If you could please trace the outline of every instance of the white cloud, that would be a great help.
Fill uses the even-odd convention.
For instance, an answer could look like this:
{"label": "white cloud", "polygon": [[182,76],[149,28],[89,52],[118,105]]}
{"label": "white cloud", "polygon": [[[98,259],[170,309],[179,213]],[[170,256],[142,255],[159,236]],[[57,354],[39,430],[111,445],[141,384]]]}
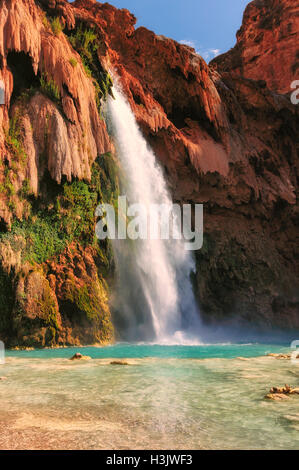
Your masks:
{"label": "white cloud", "polygon": [[206,62],[208,62],[218,55],[220,54],[221,50],[217,48],[211,48],[205,49],[207,48],[202,48],[197,42],[197,41],[190,39],[184,39],[179,41],[181,45],[182,44],[186,45],[195,49],[196,53],[200,55],[204,58]]}
{"label": "white cloud", "polygon": [[216,49],[211,48],[207,49],[199,50],[198,52],[207,62],[211,60],[215,57],[220,54],[220,49]]}
{"label": "white cloud", "polygon": [[220,53],[220,49],[210,49],[210,51],[213,55],[215,57],[219,55]]}
{"label": "white cloud", "polygon": [[196,45],[194,41],[190,40],[185,40],[186,39],[178,41],[181,43],[179,44],[183,44],[193,48],[196,49]]}

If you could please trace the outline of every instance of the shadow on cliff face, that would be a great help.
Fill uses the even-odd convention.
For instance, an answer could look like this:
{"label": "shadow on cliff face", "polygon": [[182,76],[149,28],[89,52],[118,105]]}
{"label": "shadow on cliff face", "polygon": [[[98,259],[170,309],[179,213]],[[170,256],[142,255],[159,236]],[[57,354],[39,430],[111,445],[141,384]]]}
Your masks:
{"label": "shadow on cliff face", "polygon": [[7,343],[7,338],[11,337],[13,325],[12,324],[12,319],[11,312],[14,304],[15,298],[14,288],[13,281],[13,275],[5,272],[0,265],[0,302],[1,306],[0,325],[0,339]]}
{"label": "shadow on cliff face", "polygon": [[14,86],[13,90],[12,99],[11,97],[12,104],[22,93],[22,92],[33,87],[38,87],[40,83],[39,75],[35,75],[32,64],[32,60],[29,55],[23,52],[10,51],[7,56],[7,64],[13,75]]}

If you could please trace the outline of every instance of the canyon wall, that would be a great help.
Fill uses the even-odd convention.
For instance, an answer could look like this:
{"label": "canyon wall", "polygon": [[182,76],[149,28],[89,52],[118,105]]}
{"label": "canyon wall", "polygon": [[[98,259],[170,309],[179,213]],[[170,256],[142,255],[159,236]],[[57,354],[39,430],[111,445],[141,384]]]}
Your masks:
{"label": "canyon wall", "polygon": [[[298,110],[285,95],[296,70],[296,39],[298,35],[298,13],[288,0],[253,1],[247,8],[235,48],[209,65],[191,48],[142,28],[135,29],[136,20],[130,12],[91,0],[77,0],[71,4],[62,0],[0,0],[0,78],[5,82],[6,104],[0,107],[1,194],[0,199],[1,242],[0,298],[4,306],[0,316],[0,334],[10,346],[37,346],[105,342],[112,341],[114,336],[108,299],[113,284],[114,268],[110,245],[94,240],[94,209],[100,201],[113,201],[117,195],[116,160],[102,115],[103,102],[111,90],[112,80],[118,77],[144,134],[161,162],[175,202],[204,203],[204,246],[196,255],[197,269],[193,282],[202,314],[206,322],[238,320],[266,327],[299,328],[298,215]],[[279,58],[283,54],[285,73],[281,73]]]}
{"label": "canyon wall", "polygon": [[291,82],[299,78],[299,3],[293,0],[256,0],[249,3],[244,13],[242,28],[237,32],[237,45],[228,52],[215,58],[211,63],[221,72],[227,71],[235,76],[242,76],[256,80],[265,80],[268,88],[275,92],[282,94],[290,93]]}
{"label": "canyon wall", "polygon": [[[96,206],[104,198],[111,199],[118,185],[113,175],[113,158],[110,152],[112,148],[101,112],[101,101],[111,85],[109,75],[102,68],[96,57],[98,42],[94,34],[88,35],[76,27],[73,15],[65,17],[64,12],[72,12],[68,4],[60,2],[54,15],[48,14],[34,0],[0,0],[0,52],[1,58],[0,77],[5,85],[5,105],[0,106],[0,147],[1,157],[0,180],[1,189],[0,198],[1,239],[0,244],[0,296],[1,302],[0,335],[8,346],[51,346],[55,345],[110,342],[114,336],[108,302],[109,292],[107,281],[112,271],[113,262],[109,246],[105,244],[99,245],[95,239],[94,231]],[[61,31],[65,28],[73,32],[69,37]],[[97,82],[93,75],[92,66],[96,68]]]}

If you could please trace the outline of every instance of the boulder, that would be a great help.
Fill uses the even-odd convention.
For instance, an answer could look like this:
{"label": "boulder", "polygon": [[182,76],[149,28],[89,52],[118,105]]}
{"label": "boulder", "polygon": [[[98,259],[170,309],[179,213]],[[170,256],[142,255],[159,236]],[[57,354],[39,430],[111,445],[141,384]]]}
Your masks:
{"label": "boulder", "polygon": [[69,359],[72,360],[89,360],[92,358],[89,356],[85,356],[80,353],[76,353]]}
{"label": "boulder", "polygon": [[274,393],[275,394],[270,393],[266,395],[265,398],[271,400],[276,401],[280,401],[286,399],[288,399],[288,396],[284,394]]}
{"label": "boulder", "polygon": [[291,358],[291,354],[286,354],[272,353],[268,353],[270,354],[266,354],[268,355],[266,356],[273,357],[280,359],[289,359]]}
{"label": "boulder", "polygon": [[284,387],[273,387],[271,388],[269,393],[264,397],[267,399],[276,400],[280,400],[286,398],[290,395],[295,394],[299,394],[299,388],[293,388],[286,384]]}

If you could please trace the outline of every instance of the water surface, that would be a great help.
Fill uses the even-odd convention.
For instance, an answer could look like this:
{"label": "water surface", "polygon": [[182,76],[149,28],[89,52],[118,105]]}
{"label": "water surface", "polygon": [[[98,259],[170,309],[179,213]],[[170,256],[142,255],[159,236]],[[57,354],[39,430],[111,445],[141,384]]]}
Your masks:
{"label": "water surface", "polygon": [[[0,367],[0,376],[6,376],[8,380],[0,381],[1,417],[0,448],[67,449],[293,449],[299,448],[299,396],[294,396],[281,402],[265,401],[264,396],[273,385],[299,385],[299,368],[288,359],[279,359],[267,356],[269,352],[290,352],[286,346],[257,344],[243,345],[168,346],[119,344],[111,347],[23,351],[12,351],[7,354],[7,363]],[[91,356],[91,360],[74,362],[67,359],[76,351]],[[128,366],[114,366],[110,364],[113,358],[127,359]]]}

